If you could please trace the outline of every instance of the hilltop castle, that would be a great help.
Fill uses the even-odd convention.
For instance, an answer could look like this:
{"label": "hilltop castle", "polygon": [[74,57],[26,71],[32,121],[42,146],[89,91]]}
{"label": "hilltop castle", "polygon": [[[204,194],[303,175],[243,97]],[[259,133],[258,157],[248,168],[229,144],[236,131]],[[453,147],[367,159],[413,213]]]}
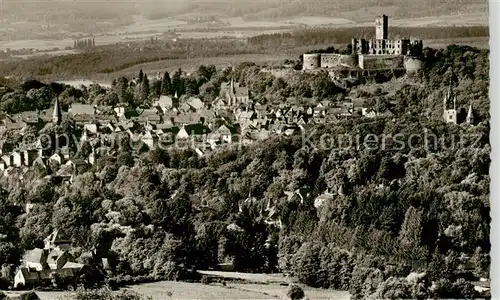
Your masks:
{"label": "hilltop castle", "polygon": [[389,17],[384,15],[377,18],[375,22],[375,39],[368,40],[353,38],[351,42],[352,51],[350,55],[345,55],[333,53],[311,53],[303,55],[303,70],[328,69],[350,69],[373,70],[392,70],[397,69],[411,71],[415,71],[420,69],[422,64],[420,57],[422,56],[423,48],[422,40],[399,39],[395,40],[388,39]]}

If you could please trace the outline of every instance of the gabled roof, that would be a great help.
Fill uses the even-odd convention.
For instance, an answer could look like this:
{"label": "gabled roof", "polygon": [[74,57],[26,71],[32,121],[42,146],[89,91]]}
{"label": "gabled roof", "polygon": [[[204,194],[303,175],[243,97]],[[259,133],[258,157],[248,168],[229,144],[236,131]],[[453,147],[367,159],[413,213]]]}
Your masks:
{"label": "gabled roof", "polygon": [[21,273],[23,278],[27,281],[31,281],[40,279],[39,274],[38,272],[30,272],[28,268],[20,268],[18,272],[20,272]]}
{"label": "gabled roof", "polygon": [[134,117],[132,118],[140,122],[152,121],[150,122],[157,122],[161,121],[161,117],[157,112],[155,109],[143,109],[138,112],[138,116]]}
{"label": "gabled roof", "polygon": [[67,165],[84,166],[88,164],[85,160],[81,159],[73,159],[69,160],[66,164]]}
{"label": "gabled roof", "polygon": [[63,234],[58,230],[56,228],[50,235],[44,239],[45,242],[49,242],[53,244],[64,243],[68,243],[72,241],[69,239]]}
{"label": "gabled roof", "polygon": [[204,107],[204,103],[200,99],[196,97],[193,97],[189,99],[187,103],[196,110],[199,110]]}
{"label": "gabled roof", "polygon": [[173,99],[169,96],[165,95],[161,95],[159,98],[159,99],[156,104],[160,106],[160,107],[164,107],[169,108],[173,106]]}
{"label": "gabled roof", "polygon": [[182,111],[187,112],[193,111],[195,109],[192,107],[187,103],[183,103],[180,107],[179,109]]}
{"label": "gabled roof", "polygon": [[214,133],[219,134],[236,134],[237,132],[236,128],[235,127],[224,124],[222,125],[214,131]]}
{"label": "gabled roof", "polygon": [[45,162],[43,161],[42,157],[38,156],[40,157],[38,157],[34,160],[32,165],[34,166],[38,166],[41,167],[46,168]]}
{"label": "gabled roof", "polygon": [[69,261],[61,268],[64,269],[81,269],[86,265],[82,264],[73,262],[69,262]]}
{"label": "gabled roof", "polygon": [[47,251],[43,249],[37,248],[33,249],[28,251],[27,250],[23,256],[23,261],[25,262],[36,263],[45,264],[47,260]]}

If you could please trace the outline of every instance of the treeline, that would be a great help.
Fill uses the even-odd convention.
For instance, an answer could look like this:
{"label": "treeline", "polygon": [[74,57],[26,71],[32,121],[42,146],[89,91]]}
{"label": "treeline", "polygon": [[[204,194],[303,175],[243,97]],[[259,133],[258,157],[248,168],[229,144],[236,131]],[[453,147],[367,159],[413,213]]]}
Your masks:
{"label": "treeline", "polygon": [[211,40],[195,39],[175,42],[168,42],[162,45],[150,46],[135,45],[131,48],[120,46],[112,46],[106,47],[101,51],[94,51],[90,53],[85,53],[73,54],[55,57],[44,57],[32,58],[28,60],[8,61],[0,62],[0,76],[15,76],[25,78],[42,78],[47,80],[65,78],[77,76],[88,76],[99,73],[109,73],[119,71],[138,64],[163,60],[192,58],[199,57],[214,57],[227,55],[257,53],[249,49],[247,49],[244,42],[240,41],[223,39],[215,41]]}
{"label": "treeline", "polygon": [[[335,28],[307,29],[291,33],[284,33],[266,34],[248,38],[249,45],[256,45],[265,47],[280,46],[296,47],[306,45],[333,44],[350,44],[352,38],[358,38],[373,39],[375,35],[374,27],[354,27],[350,28]],[[429,39],[462,38],[465,37],[489,37],[489,30],[487,26],[475,26],[467,27],[390,27],[389,32],[389,39],[405,38],[420,39],[424,40]]]}

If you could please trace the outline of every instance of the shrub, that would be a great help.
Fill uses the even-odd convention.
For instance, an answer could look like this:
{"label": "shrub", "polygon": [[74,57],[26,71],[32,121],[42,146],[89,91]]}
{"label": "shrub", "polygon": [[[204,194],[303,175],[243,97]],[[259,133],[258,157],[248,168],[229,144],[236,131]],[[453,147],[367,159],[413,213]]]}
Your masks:
{"label": "shrub", "polygon": [[356,266],[353,270],[352,277],[350,281],[349,289],[349,293],[352,295],[352,299],[364,299],[376,292],[377,288],[384,282],[384,276],[381,270],[377,268]]}
{"label": "shrub", "polygon": [[113,293],[110,289],[102,288],[104,289],[93,290],[79,289],[74,296],[69,296],[65,299],[72,300],[93,300],[97,299],[104,300],[149,300],[152,298],[148,297],[146,298],[137,293],[133,291],[125,290],[119,292]]}
{"label": "shrub", "polygon": [[287,297],[292,300],[300,300],[304,298],[305,296],[303,289],[300,286],[293,284],[289,287],[287,294]]}
{"label": "shrub", "polygon": [[410,290],[409,285],[406,280],[393,277],[391,277],[384,282],[380,284],[377,290],[375,298],[378,299],[411,299],[411,294]]}

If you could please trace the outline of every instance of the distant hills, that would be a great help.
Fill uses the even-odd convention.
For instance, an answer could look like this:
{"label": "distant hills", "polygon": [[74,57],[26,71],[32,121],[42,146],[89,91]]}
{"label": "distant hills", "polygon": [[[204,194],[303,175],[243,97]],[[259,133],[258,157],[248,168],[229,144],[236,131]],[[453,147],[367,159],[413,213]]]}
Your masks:
{"label": "distant hills", "polygon": [[[373,20],[373,15],[385,13],[394,18],[412,18],[447,15],[476,14],[484,14],[487,19],[488,13],[488,1],[484,0],[420,0],[416,1],[402,0],[218,0],[188,0],[181,6],[177,0],[168,10],[165,4],[156,4],[156,10],[146,10],[142,11],[152,17],[167,16],[172,16],[176,14],[197,12],[204,13],[214,13],[230,17],[243,17],[248,20],[270,20],[278,18],[286,18],[302,16],[321,16],[345,18],[359,22]],[[157,9],[164,5],[166,9]]]}
{"label": "distant hills", "polygon": [[[217,23],[218,19],[232,18],[237,17],[242,19],[241,23],[255,21],[276,21],[288,23],[291,19],[301,17],[323,17],[336,18],[355,23],[373,22],[375,15],[388,14],[392,20],[413,19],[424,17],[432,17],[421,24],[432,24],[439,21],[447,26],[458,22],[447,22],[450,18],[454,21],[458,20],[460,25],[486,25],[488,20],[488,0],[314,0],[143,0],[36,0],[0,0],[0,40],[26,40],[38,38],[48,39],[52,38],[67,37],[73,34],[96,34],[108,32],[135,23],[137,18],[133,15],[141,15],[147,19],[153,20],[171,17],[183,19],[211,16],[212,24],[226,24],[228,23]],[[165,30],[170,29],[165,25]]]}
{"label": "distant hills", "polygon": [[44,16],[50,18],[57,15],[59,19],[64,15],[91,18],[98,20],[117,19],[136,13],[140,13],[151,18],[174,17],[179,14],[194,13],[212,13],[220,16],[235,17],[242,17],[249,20],[267,20],[300,16],[323,16],[344,18],[356,21],[367,21],[373,19],[373,15],[385,13],[394,18],[411,18],[446,15],[455,15],[477,13],[488,16],[488,0],[482,0],[331,0],[187,0],[141,1],[97,0],[93,1],[79,0],[3,0],[3,18],[15,15],[20,19]]}

